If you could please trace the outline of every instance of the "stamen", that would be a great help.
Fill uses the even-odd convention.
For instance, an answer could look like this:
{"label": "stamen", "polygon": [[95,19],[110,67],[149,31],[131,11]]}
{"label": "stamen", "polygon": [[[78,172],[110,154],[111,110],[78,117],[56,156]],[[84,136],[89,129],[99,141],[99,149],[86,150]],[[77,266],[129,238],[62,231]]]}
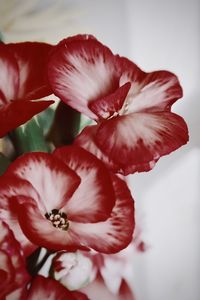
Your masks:
{"label": "stamen", "polygon": [[61,212],[57,209],[53,209],[50,213],[46,213],[45,216],[52,224],[55,227],[61,229],[65,231],[67,231],[69,227],[69,220],[68,222],[67,214],[63,212]]}

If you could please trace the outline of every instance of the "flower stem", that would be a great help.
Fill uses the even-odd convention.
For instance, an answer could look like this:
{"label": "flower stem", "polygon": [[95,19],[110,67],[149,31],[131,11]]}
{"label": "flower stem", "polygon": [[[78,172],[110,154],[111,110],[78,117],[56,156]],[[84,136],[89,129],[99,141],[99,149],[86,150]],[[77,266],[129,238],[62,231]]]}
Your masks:
{"label": "flower stem", "polygon": [[10,134],[11,140],[12,140],[15,147],[16,152],[17,156],[27,152],[37,152],[35,151],[49,152],[50,148],[45,139],[42,128],[39,125],[35,117],[34,117],[27,123],[17,128]]}
{"label": "flower stem", "polygon": [[43,257],[39,263],[38,260],[41,253],[42,248],[40,247],[36,249],[31,255],[27,257],[26,262],[26,266],[28,271],[31,276],[34,276],[38,274],[38,273],[44,265],[49,257],[49,256],[53,254],[55,252],[53,252],[46,250],[46,252],[44,256]]}

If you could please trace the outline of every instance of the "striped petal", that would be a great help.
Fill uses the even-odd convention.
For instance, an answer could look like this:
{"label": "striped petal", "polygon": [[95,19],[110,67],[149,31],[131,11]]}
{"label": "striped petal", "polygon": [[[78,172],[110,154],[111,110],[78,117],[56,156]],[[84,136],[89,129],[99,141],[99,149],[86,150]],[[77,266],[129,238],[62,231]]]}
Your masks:
{"label": "striped petal", "polygon": [[144,165],[146,170],[146,164],[148,163],[157,161],[161,156],[168,154],[188,142],[188,131],[187,126],[183,119],[179,116],[170,112],[159,112],[157,113],[135,113],[120,117],[113,118],[102,124],[99,126],[96,136],[96,141],[101,149],[114,161],[119,163],[125,169],[129,166],[135,165],[140,165],[140,171],[142,171],[141,166]]}
{"label": "striped petal", "polygon": [[108,254],[117,252],[125,248],[131,242],[134,228],[134,207],[133,200],[129,191],[124,181],[123,181],[113,174],[113,186],[115,191],[116,201],[115,205],[111,214],[110,218],[103,222],[93,223],[79,223],[71,222],[71,229],[75,236],[79,239],[81,243],[99,252],[106,253]]}
{"label": "striped petal", "polygon": [[79,184],[80,180],[78,176],[70,169],[57,158],[51,155],[52,154],[36,152],[34,153],[28,153],[20,157],[13,162],[9,167],[6,174],[13,174],[18,177],[22,179],[27,179],[38,193],[40,197],[36,203],[43,214],[49,212],[53,209],[59,209],[64,205],[62,204],[67,202],[72,195]]}
{"label": "striped petal", "polygon": [[[141,78],[137,78],[136,81],[132,81],[131,83],[131,87],[128,94],[123,108],[122,109],[122,113],[126,114],[136,112],[154,112],[166,110],[170,110],[173,103],[178,99],[182,97],[182,89],[179,82],[177,77],[173,73],[166,71],[157,71],[150,73],[144,73],[145,75]],[[120,80],[121,84],[129,79],[131,81],[129,77],[125,76],[126,72],[122,76]]]}
{"label": "striped petal", "polygon": [[77,38],[66,39],[59,44],[53,52],[50,59],[48,69],[49,81],[54,92],[58,97],[75,109],[93,119],[97,119],[97,116],[90,109],[88,104],[95,100],[102,98],[114,92],[118,87],[118,77],[115,62],[116,58],[109,49],[95,39],[89,36],[87,39],[84,34],[84,38],[75,39]]}
{"label": "striped petal", "polygon": [[105,220],[109,217],[115,202],[115,197],[109,172],[103,163],[99,160],[93,155],[87,151],[79,147],[75,146],[66,146],[68,147],[57,148],[54,153],[55,156],[59,158],[69,167],[76,172],[81,179],[81,182],[79,186],[76,190],[71,198],[62,209],[62,211],[66,212],[68,216],[71,221],[84,222],[96,222]]}

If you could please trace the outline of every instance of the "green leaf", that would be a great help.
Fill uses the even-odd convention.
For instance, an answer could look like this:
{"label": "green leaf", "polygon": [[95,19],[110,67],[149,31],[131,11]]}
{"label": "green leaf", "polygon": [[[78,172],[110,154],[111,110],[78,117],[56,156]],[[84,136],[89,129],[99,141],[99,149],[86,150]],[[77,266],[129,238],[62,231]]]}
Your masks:
{"label": "green leaf", "polygon": [[1,153],[0,154],[0,175],[4,175],[3,174],[6,170],[11,162],[8,158]]}

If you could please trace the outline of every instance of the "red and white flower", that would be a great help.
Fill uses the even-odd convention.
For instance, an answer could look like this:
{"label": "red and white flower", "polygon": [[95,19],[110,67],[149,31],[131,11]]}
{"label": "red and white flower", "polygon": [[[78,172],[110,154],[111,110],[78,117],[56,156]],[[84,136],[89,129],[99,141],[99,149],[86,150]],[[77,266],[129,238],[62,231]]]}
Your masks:
{"label": "red and white flower", "polygon": [[[4,300],[5,299],[21,299],[21,295],[24,285],[29,281],[29,276],[25,268],[25,260],[23,256],[22,250],[19,243],[15,238],[12,231],[9,229],[8,225],[1,221],[0,222],[0,299]],[[16,298],[12,298],[12,294],[13,292]]]}
{"label": "red and white flower", "polygon": [[63,40],[52,52],[48,66],[49,81],[55,94],[66,103],[98,123],[86,128],[77,139],[77,143],[102,159],[115,171],[126,175],[138,171],[147,171],[151,169],[159,158],[177,149],[188,141],[188,132],[186,124],[182,118],[171,111],[172,104],[178,99],[182,97],[182,89],[176,76],[168,71],[158,71],[146,73],[141,70],[132,62],[125,58],[118,55],[114,55],[111,51],[92,36],[88,35],[80,35]]}
{"label": "red and white flower", "polygon": [[38,275],[32,280],[30,288],[28,290],[21,299],[24,300],[40,300],[44,299],[53,300],[68,300],[66,299],[73,300],[89,300],[89,298],[84,294],[80,292],[76,291],[77,292],[72,292],[68,290],[64,287],[57,281],[53,279],[49,278],[46,278],[42,276]]}
{"label": "red and white flower", "polygon": [[51,90],[46,77],[46,65],[47,57],[53,46],[44,43],[30,42],[23,42],[25,43],[7,44],[0,43],[0,138],[6,134],[11,130],[26,122],[36,114],[48,107],[53,101],[36,100],[51,94]]}
{"label": "red and white flower", "polygon": [[97,251],[105,253],[115,253],[126,247],[131,242],[134,225],[134,211],[133,200],[125,182],[120,179],[115,175],[110,174],[104,164],[93,155],[80,147],[74,146],[68,146],[57,149],[51,154],[38,152],[25,154],[14,161],[0,180],[0,217],[9,224],[22,244],[24,248],[29,248],[35,245],[47,248],[51,250],[64,250],[73,251],[79,249],[86,249],[91,248]]}

